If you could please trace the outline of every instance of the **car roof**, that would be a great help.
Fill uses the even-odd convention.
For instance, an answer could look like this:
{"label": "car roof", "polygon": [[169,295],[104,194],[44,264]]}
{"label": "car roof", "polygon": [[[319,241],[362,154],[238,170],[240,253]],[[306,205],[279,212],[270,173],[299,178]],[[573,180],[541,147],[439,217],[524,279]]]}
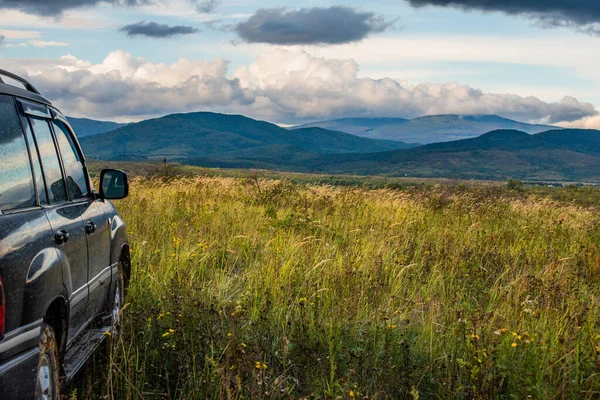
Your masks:
{"label": "car roof", "polygon": [[[29,82],[23,78],[17,75],[4,70],[0,69],[0,94],[5,94],[15,96],[42,103],[51,106],[51,102],[42,96],[38,90]],[[23,85],[23,88],[18,87],[4,82],[3,77],[18,82]]]}

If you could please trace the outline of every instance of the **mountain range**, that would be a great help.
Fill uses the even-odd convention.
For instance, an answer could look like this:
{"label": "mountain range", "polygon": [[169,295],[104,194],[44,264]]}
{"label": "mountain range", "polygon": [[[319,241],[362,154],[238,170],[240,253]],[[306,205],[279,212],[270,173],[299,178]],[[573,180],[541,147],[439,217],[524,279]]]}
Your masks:
{"label": "mountain range", "polygon": [[566,129],[548,131],[533,135],[515,130],[496,130],[475,138],[427,145],[412,149],[371,154],[330,156],[311,163],[309,167],[322,172],[365,175],[380,174],[393,176],[440,177],[463,179],[501,179],[518,178],[526,180],[577,181],[600,182],[600,130],[586,130]]}
{"label": "mountain range", "polygon": [[[529,180],[600,182],[600,131],[552,128],[536,134],[512,129],[493,130],[473,138],[435,143],[419,146],[397,141],[372,139],[317,127],[298,128],[289,130],[270,123],[251,119],[243,116],[202,112],[200,113],[176,114],[122,126],[113,131],[80,137],[80,141],[88,157],[105,160],[138,161],[165,158],[169,161],[209,167],[274,169],[289,171],[321,173],[457,178],[464,179],[498,179],[517,178]],[[495,115],[488,118],[474,117],[478,121],[501,121]],[[444,117],[428,119],[437,121],[458,119]],[[527,125],[533,130],[541,126]],[[510,120],[507,124],[518,123]]]}
{"label": "mountain range", "polygon": [[83,147],[90,156],[102,159],[121,160],[142,160],[166,158],[170,161],[186,162],[204,160],[254,160],[262,167],[275,167],[281,164],[296,165],[306,159],[321,154],[368,152],[378,152],[412,147],[404,143],[395,141],[372,140],[341,132],[336,132],[319,128],[307,128],[290,131],[270,123],[251,119],[240,115],[230,115],[203,112],[183,114],[175,114],[127,125],[111,132],[80,138]]}
{"label": "mountain range", "polygon": [[359,136],[373,139],[394,140],[410,143],[416,143],[425,144],[452,141],[476,137],[491,131],[501,129],[508,129],[517,130],[533,134],[557,128],[546,125],[533,125],[512,120],[495,115],[435,115],[421,117],[409,120],[400,118],[349,118],[317,122],[297,126],[291,129],[315,127],[345,132]]}
{"label": "mountain range", "polygon": [[119,128],[128,125],[114,122],[106,121],[102,121],[84,118],[67,117],[67,119],[79,138],[92,135],[109,132],[115,130]]}

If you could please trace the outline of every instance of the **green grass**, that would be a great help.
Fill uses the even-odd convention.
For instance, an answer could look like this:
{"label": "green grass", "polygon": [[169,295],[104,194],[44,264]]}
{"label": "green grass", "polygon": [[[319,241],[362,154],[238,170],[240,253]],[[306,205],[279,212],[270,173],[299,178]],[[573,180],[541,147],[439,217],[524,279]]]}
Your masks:
{"label": "green grass", "polygon": [[132,246],[133,273],[125,313],[125,336],[112,341],[106,360],[88,369],[73,398],[104,397],[117,399],[370,398],[470,399],[595,398],[600,397],[600,241],[599,190],[592,188],[547,189],[520,188],[510,191],[499,185],[433,185],[422,182],[390,189],[335,186],[253,177],[204,176],[176,178],[134,178],[130,197],[116,204],[129,227]]}

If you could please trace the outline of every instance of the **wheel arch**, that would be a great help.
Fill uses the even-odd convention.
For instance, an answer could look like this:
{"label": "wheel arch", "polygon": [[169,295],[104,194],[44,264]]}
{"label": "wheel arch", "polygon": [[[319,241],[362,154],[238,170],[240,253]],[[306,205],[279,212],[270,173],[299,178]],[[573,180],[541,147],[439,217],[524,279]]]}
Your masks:
{"label": "wheel arch", "polygon": [[54,331],[58,343],[60,356],[63,357],[66,345],[68,333],[69,309],[67,301],[64,297],[59,296],[52,301],[45,312],[43,319],[45,323],[51,326]]}

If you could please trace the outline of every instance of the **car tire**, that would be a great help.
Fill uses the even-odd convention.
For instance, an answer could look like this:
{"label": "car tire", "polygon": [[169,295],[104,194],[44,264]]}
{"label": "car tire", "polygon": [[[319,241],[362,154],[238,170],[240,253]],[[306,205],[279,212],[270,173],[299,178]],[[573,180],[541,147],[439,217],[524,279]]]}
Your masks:
{"label": "car tire", "polygon": [[109,300],[109,307],[111,327],[110,335],[117,337],[121,334],[122,322],[123,319],[122,314],[122,310],[124,306],[125,290],[125,278],[123,264],[119,263],[117,275],[112,288]]}
{"label": "car tire", "polygon": [[35,400],[56,400],[60,399],[60,377],[59,354],[58,345],[54,330],[51,326],[43,323],[39,346],[40,352],[40,358],[36,373],[36,391]]}

